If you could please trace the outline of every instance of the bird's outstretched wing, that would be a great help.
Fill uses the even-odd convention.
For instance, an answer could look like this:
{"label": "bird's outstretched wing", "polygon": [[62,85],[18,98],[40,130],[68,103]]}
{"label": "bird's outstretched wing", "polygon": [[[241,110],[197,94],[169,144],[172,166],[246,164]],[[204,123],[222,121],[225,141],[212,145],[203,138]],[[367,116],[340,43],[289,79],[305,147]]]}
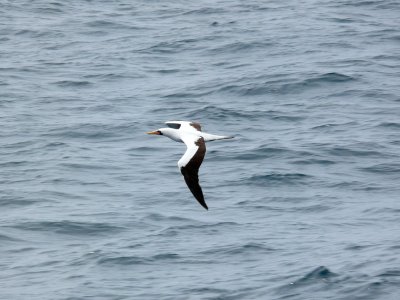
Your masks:
{"label": "bird's outstretched wing", "polygon": [[179,167],[187,185],[192,193],[196,199],[204,208],[208,210],[208,207],[204,199],[203,193],[200,184],[199,185],[198,173],[206,152],[205,142],[203,138],[194,134],[187,134],[182,137],[183,142],[186,144],[187,148],[186,152],[178,162],[178,167]]}
{"label": "bird's outstretched wing", "polygon": [[187,131],[200,132],[202,131],[201,126],[200,124],[196,122],[184,121],[168,121],[164,123],[168,126],[168,127],[176,129],[181,129]]}

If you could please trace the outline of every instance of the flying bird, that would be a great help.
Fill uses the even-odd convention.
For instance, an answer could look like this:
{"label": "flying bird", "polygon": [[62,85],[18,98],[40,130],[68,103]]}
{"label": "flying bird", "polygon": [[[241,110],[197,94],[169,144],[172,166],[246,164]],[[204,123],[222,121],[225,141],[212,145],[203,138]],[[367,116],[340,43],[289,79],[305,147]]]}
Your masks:
{"label": "flying bird", "polygon": [[164,123],[169,127],[149,132],[146,134],[159,135],[163,135],[177,142],[181,142],[186,144],[187,150],[178,162],[178,166],[183,176],[188,187],[196,199],[204,208],[208,210],[208,207],[204,199],[202,189],[199,183],[198,175],[199,169],[203,161],[206,151],[206,147],[205,142],[234,138],[231,136],[223,136],[211,134],[203,132],[199,123],[187,121],[169,121]]}

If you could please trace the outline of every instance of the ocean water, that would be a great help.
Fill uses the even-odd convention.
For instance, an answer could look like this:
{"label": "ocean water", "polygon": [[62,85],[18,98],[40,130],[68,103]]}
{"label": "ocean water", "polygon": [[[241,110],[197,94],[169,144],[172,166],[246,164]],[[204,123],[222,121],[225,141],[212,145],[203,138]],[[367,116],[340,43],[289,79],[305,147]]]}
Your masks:
{"label": "ocean water", "polygon": [[[266,1],[257,0],[143,1],[44,1],[3,0],[0,7],[0,300],[32,300],[219,299],[400,299],[400,2],[387,0],[355,1],[350,0]],[[166,120],[188,120],[200,122],[206,132],[235,136],[234,140],[208,143],[206,158],[200,170],[200,179],[210,211],[204,210],[191,195],[176,165],[186,147],[166,138],[146,135],[146,131],[161,128]]]}

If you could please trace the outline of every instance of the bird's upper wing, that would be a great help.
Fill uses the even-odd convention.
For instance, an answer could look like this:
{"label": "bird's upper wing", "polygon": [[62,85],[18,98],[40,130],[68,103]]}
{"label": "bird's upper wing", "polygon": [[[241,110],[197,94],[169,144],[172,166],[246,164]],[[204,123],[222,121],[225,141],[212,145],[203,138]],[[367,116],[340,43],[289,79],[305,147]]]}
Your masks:
{"label": "bird's upper wing", "polygon": [[201,126],[200,124],[196,122],[184,121],[168,121],[164,123],[168,126],[168,127],[176,129],[181,129],[187,131],[200,132],[202,131]]}
{"label": "bird's upper wing", "polygon": [[200,184],[199,186],[198,172],[206,152],[206,148],[205,143],[203,137],[198,136],[194,134],[186,134],[181,137],[187,148],[186,152],[178,162],[179,167],[187,185],[194,196],[199,203],[206,209],[208,209],[207,205],[204,199],[203,193]]}

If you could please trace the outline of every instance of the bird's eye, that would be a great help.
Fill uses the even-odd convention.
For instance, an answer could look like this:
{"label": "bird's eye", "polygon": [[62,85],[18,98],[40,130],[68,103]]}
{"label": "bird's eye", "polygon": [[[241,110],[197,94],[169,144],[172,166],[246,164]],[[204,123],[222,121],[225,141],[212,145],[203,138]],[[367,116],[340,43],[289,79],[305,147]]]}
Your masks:
{"label": "bird's eye", "polygon": [[163,135],[163,133],[159,130],[157,131],[159,135]]}

